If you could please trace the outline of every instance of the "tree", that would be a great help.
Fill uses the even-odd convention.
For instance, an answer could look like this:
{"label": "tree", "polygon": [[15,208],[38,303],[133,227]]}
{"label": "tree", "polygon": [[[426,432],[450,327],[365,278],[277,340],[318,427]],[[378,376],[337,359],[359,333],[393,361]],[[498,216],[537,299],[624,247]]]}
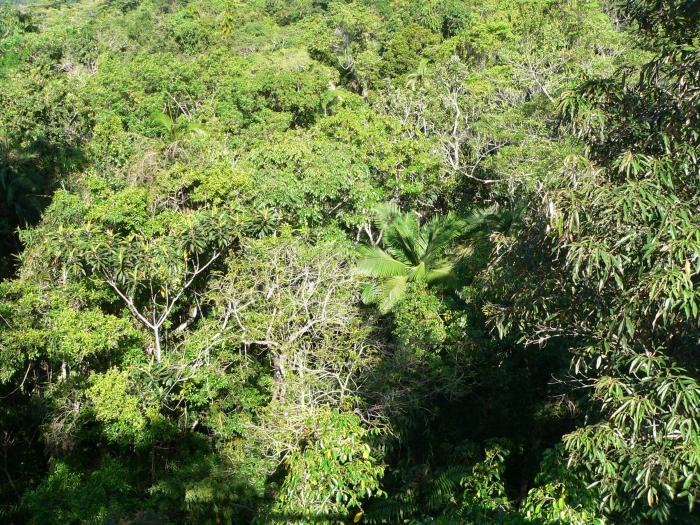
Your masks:
{"label": "tree", "polygon": [[155,228],[151,234],[135,231],[120,232],[111,230],[102,231],[89,223],[81,227],[53,232],[49,236],[49,241],[61,267],[60,272],[65,277],[79,278],[84,276],[105,282],[126,305],[133,317],[153,334],[153,355],[159,363],[162,358],[164,339],[164,327],[186,292],[220,257],[225,250],[235,239],[234,218],[224,210],[209,209],[173,215],[166,211],[150,225]]}
{"label": "tree", "polygon": [[[22,2],[28,5],[0,10],[0,259],[16,259],[0,289],[0,522],[25,523],[460,523],[571,525],[694,523],[699,490],[700,375],[697,357],[700,263],[698,172],[698,2],[678,0],[420,0],[193,0],[186,5],[160,0]],[[363,283],[366,298],[380,308],[361,305]]]}
{"label": "tree", "polygon": [[363,389],[372,365],[380,357],[381,343],[374,339],[371,326],[358,307],[357,279],[350,269],[343,245],[325,241],[312,246],[292,237],[287,229],[279,237],[248,241],[230,265],[229,271],[213,281],[207,295],[214,309],[217,331],[214,340],[233,342],[248,359],[258,361],[272,372],[271,400],[257,411],[257,418],[246,426],[247,447],[258,446],[273,462],[273,468],[283,468],[286,474],[278,502],[274,505],[271,519],[280,514],[279,522],[302,521],[314,515],[333,523],[342,519],[349,508],[358,506],[361,500],[378,492],[378,479],[382,471],[378,458],[372,457],[365,442],[368,432],[377,430],[366,423]]}
{"label": "tree", "polygon": [[456,260],[448,256],[446,251],[460,233],[460,222],[451,214],[444,217],[435,217],[424,225],[420,224],[418,218],[410,212],[402,214],[394,204],[387,204],[375,210],[377,226],[381,229],[383,248],[376,246],[366,246],[361,248],[357,269],[360,274],[380,279],[379,285],[369,284],[363,288],[363,299],[368,303],[377,302],[381,312],[387,313],[401,300],[409,282],[420,281],[430,284],[443,282],[451,277]]}
{"label": "tree", "polygon": [[387,313],[401,300],[409,282],[423,282],[429,285],[445,284],[454,276],[453,271],[460,258],[455,252],[449,252],[457,239],[475,235],[479,230],[485,226],[493,210],[479,210],[472,213],[467,219],[461,220],[451,213],[444,216],[436,216],[421,225],[418,218],[414,213],[401,213],[396,205],[389,203],[375,209],[375,221],[381,232],[384,248],[377,246],[365,246],[360,249],[360,258],[357,267],[360,274],[380,279],[379,285],[369,284],[364,287],[363,296],[367,302],[377,302],[381,312]]}
{"label": "tree", "polygon": [[[571,468],[579,468],[599,493],[604,513],[624,516],[625,523],[686,522],[700,496],[698,442],[700,438],[700,385],[694,349],[698,334],[698,226],[695,212],[699,205],[696,181],[688,175],[699,173],[700,127],[697,110],[699,88],[698,13],[683,2],[629,2],[627,12],[639,26],[650,52],[645,61],[625,65],[608,77],[587,79],[563,95],[560,106],[563,120],[583,143],[585,151],[569,157],[553,179],[547,180],[540,198],[545,206],[532,214],[530,232],[521,236],[498,278],[509,290],[493,308],[494,318],[521,330],[523,340],[541,345],[560,344],[573,354],[569,384],[586,420],[564,438]],[[558,256],[565,264],[552,264]],[[519,266],[523,274],[510,271]],[[574,392],[590,392],[580,397]]]}
{"label": "tree", "polygon": [[288,231],[280,237],[247,242],[237,262],[231,264],[229,272],[212,283],[209,294],[223,333],[227,337],[234,337],[246,352],[263,351],[271,367],[274,380],[273,399],[286,414],[294,406],[295,419],[307,409],[311,410],[321,405],[342,405],[353,402],[358,393],[361,374],[376,349],[371,345],[371,333],[364,327],[355,304],[357,299],[356,278],[348,267],[342,248],[330,242],[311,246],[291,239]]}
{"label": "tree", "polygon": [[420,66],[423,61],[428,62],[423,56],[439,41],[439,37],[434,33],[416,24],[412,24],[398,32],[386,43],[386,49],[383,54],[382,61],[383,74],[391,78],[406,74]]}
{"label": "tree", "polygon": [[196,132],[203,133],[203,126],[198,122],[185,115],[174,118],[167,114],[162,112],[155,112],[152,117],[152,122],[162,130],[163,138],[166,142],[170,143],[184,139],[190,134]]}
{"label": "tree", "polygon": [[341,523],[351,517],[357,523],[362,517],[362,502],[373,496],[381,496],[380,480],[384,470],[372,453],[368,440],[368,431],[361,425],[361,420],[356,414],[344,413],[331,409],[323,409],[306,422],[308,445],[292,453],[288,459],[289,471],[282,488],[278,503],[272,517],[280,516],[273,523],[305,522],[313,516],[313,521],[319,525]]}

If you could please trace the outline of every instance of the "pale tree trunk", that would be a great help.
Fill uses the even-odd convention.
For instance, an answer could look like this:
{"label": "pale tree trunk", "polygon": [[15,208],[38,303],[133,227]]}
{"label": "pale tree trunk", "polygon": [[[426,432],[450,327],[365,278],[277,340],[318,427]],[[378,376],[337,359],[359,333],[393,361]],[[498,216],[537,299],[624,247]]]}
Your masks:
{"label": "pale tree trunk", "polygon": [[273,399],[284,403],[286,396],[286,368],[287,354],[280,354],[273,357],[274,390],[273,395]]}
{"label": "pale tree trunk", "polygon": [[159,329],[160,328],[156,327],[153,329],[154,335],[155,346],[154,351],[154,355],[157,362],[160,363],[162,354],[161,349],[161,343],[160,338]]}

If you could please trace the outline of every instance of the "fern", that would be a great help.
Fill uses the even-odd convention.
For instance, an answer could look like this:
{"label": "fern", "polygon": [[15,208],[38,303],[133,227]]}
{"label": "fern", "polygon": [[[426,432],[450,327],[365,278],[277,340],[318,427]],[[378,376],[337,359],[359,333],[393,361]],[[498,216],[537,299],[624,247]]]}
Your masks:
{"label": "fern", "polygon": [[419,508],[417,498],[415,493],[411,488],[393,497],[387,498],[379,498],[372,500],[365,513],[365,522],[369,524],[392,524],[401,523],[408,518],[413,517],[417,514]]}
{"label": "fern", "polygon": [[470,475],[470,469],[465,466],[459,465],[454,465],[436,475],[429,485],[428,492],[425,498],[428,510],[435,511],[442,510],[450,504],[454,504],[464,478]]}

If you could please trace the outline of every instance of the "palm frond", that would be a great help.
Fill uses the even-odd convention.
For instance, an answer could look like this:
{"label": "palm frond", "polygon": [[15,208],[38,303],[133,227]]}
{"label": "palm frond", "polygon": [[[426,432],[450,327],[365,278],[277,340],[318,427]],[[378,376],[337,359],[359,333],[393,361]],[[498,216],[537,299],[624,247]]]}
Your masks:
{"label": "palm frond", "polygon": [[418,65],[415,71],[407,75],[407,81],[405,85],[412,90],[415,90],[416,86],[423,83],[428,74],[429,70],[429,65],[428,60],[422,59]]}
{"label": "palm frond", "polygon": [[204,125],[198,121],[192,120],[187,123],[184,127],[185,132],[188,133],[206,134],[206,129]]}
{"label": "palm frond", "polygon": [[453,465],[436,475],[430,482],[426,497],[426,504],[427,508],[433,511],[439,511],[444,508],[453,504],[455,498],[460,490],[462,479],[470,475],[472,470],[467,467],[462,465]]}
{"label": "palm frond", "polygon": [[417,264],[420,260],[423,254],[418,244],[420,229],[417,219],[413,214],[403,214],[396,218],[385,231],[384,236],[384,241],[386,245],[390,246],[395,250],[399,250],[404,254],[405,258],[413,264]]}
{"label": "palm frond", "polygon": [[521,224],[525,213],[527,209],[527,204],[521,200],[520,200],[513,203],[509,209],[505,210],[498,210],[496,213],[496,227],[499,232],[506,232]]}
{"label": "palm frond", "polygon": [[404,296],[408,280],[408,276],[404,275],[389,278],[382,283],[380,290],[381,298],[379,302],[379,308],[382,313],[388,313]]}
{"label": "palm frond", "polygon": [[392,277],[395,276],[407,274],[407,268],[405,264],[395,259],[385,251],[378,247],[365,246],[360,249],[361,257],[356,267],[359,274],[369,276],[380,278]]}
{"label": "palm frond", "polygon": [[447,281],[454,277],[454,271],[455,263],[451,261],[445,261],[442,265],[432,268],[426,272],[425,277],[425,282],[430,284]]}
{"label": "palm frond", "polygon": [[162,112],[155,112],[151,115],[150,120],[154,123],[169,131],[174,127],[175,123],[172,118],[168,115]]}
{"label": "palm frond", "polygon": [[379,204],[372,210],[373,221],[380,230],[384,230],[388,228],[394,220],[400,216],[401,212],[397,204],[391,201]]}
{"label": "palm frond", "polygon": [[484,208],[478,208],[471,211],[463,220],[464,229],[463,234],[468,235],[487,226],[490,223],[497,219],[498,206],[496,205]]}
{"label": "palm frond", "polygon": [[362,257],[358,262],[357,269],[358,273],[380,279],[380,284],[375,286],[368,285],[363,290],[363,299],[366,303],[378,301],[379,309],[384,313],[390,311],[403,296],[408,282],[446,283],[455,279],[455,267],[461,258],[459,252],[453,253],[450,249],[452,244],[463,235],[466,227],[469,231],[478,231],[478,227],[484,227],[493,213],[492,209],[478,210],[471,214],[468,221],[462,221],[452,214],[434,217],[425,224],[421,226],[416,215],[409,213],[401,214],[394,203],[387,203],[375,209],[377,223],[386,225],[383,231],[383,248],[368,246],[360,249]]}
{"label": "palm frond", "polygon": [[367,283],[362,286],[361,291],[361,298],[363,303],[367,305],[376,303],[379,297],[379,288],[376,283]]}
{"label": "palm frond", "polygon": [[384,249],[386,253],[390,255],[396,260],[402,263],[408,267],[412,266],[416,264],[416,260],[411,260],[407,255],[402,249],[402,247],[395,247],[391,245],[387,244]]}
{"label": "palm frond", "polygon": [[409,277],[409,281],[416,281],[421,282],[426,281],[426,276],[428,272],[426,268],[426,265],[424,261],[421,261],[418,265],[412,267],[408,277]]}
{"label": "palm frond", "polygon": [[409,519],[417,513],[419,509],[416,494],[411,488],[403,492],[387,498],[372,498],[366,511],[366,522],[369,524],[392,524],[407,523]]}
{"label": "palm frond", "polygon": [[426,240],[426,247],[424,256],[425,262],[430,262],[444,254],[446,248],[461,234],[464,223],[451,214],[441,217],[435,217],[423,226],[423,234]]}

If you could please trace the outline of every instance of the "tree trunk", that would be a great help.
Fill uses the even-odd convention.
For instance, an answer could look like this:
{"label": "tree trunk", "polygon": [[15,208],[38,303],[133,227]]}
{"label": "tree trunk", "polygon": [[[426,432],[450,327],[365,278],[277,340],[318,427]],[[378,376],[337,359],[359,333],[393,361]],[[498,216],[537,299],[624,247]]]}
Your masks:
{"label": "tree trunk", "polygon": [[161,361],[161,343],[160,338],[159,331],[158,327],[153,329],[154,335],[155,345],[154,354],[157,362],[160,363]]}
{"label": "tree trunk", "polygon": [[273,399],[281,402],[285,402],[286,392],[286,371],[285,367],[287,359],[287,354],[280,354],[273,357],[273,368],[275,387],[274,385]]}

